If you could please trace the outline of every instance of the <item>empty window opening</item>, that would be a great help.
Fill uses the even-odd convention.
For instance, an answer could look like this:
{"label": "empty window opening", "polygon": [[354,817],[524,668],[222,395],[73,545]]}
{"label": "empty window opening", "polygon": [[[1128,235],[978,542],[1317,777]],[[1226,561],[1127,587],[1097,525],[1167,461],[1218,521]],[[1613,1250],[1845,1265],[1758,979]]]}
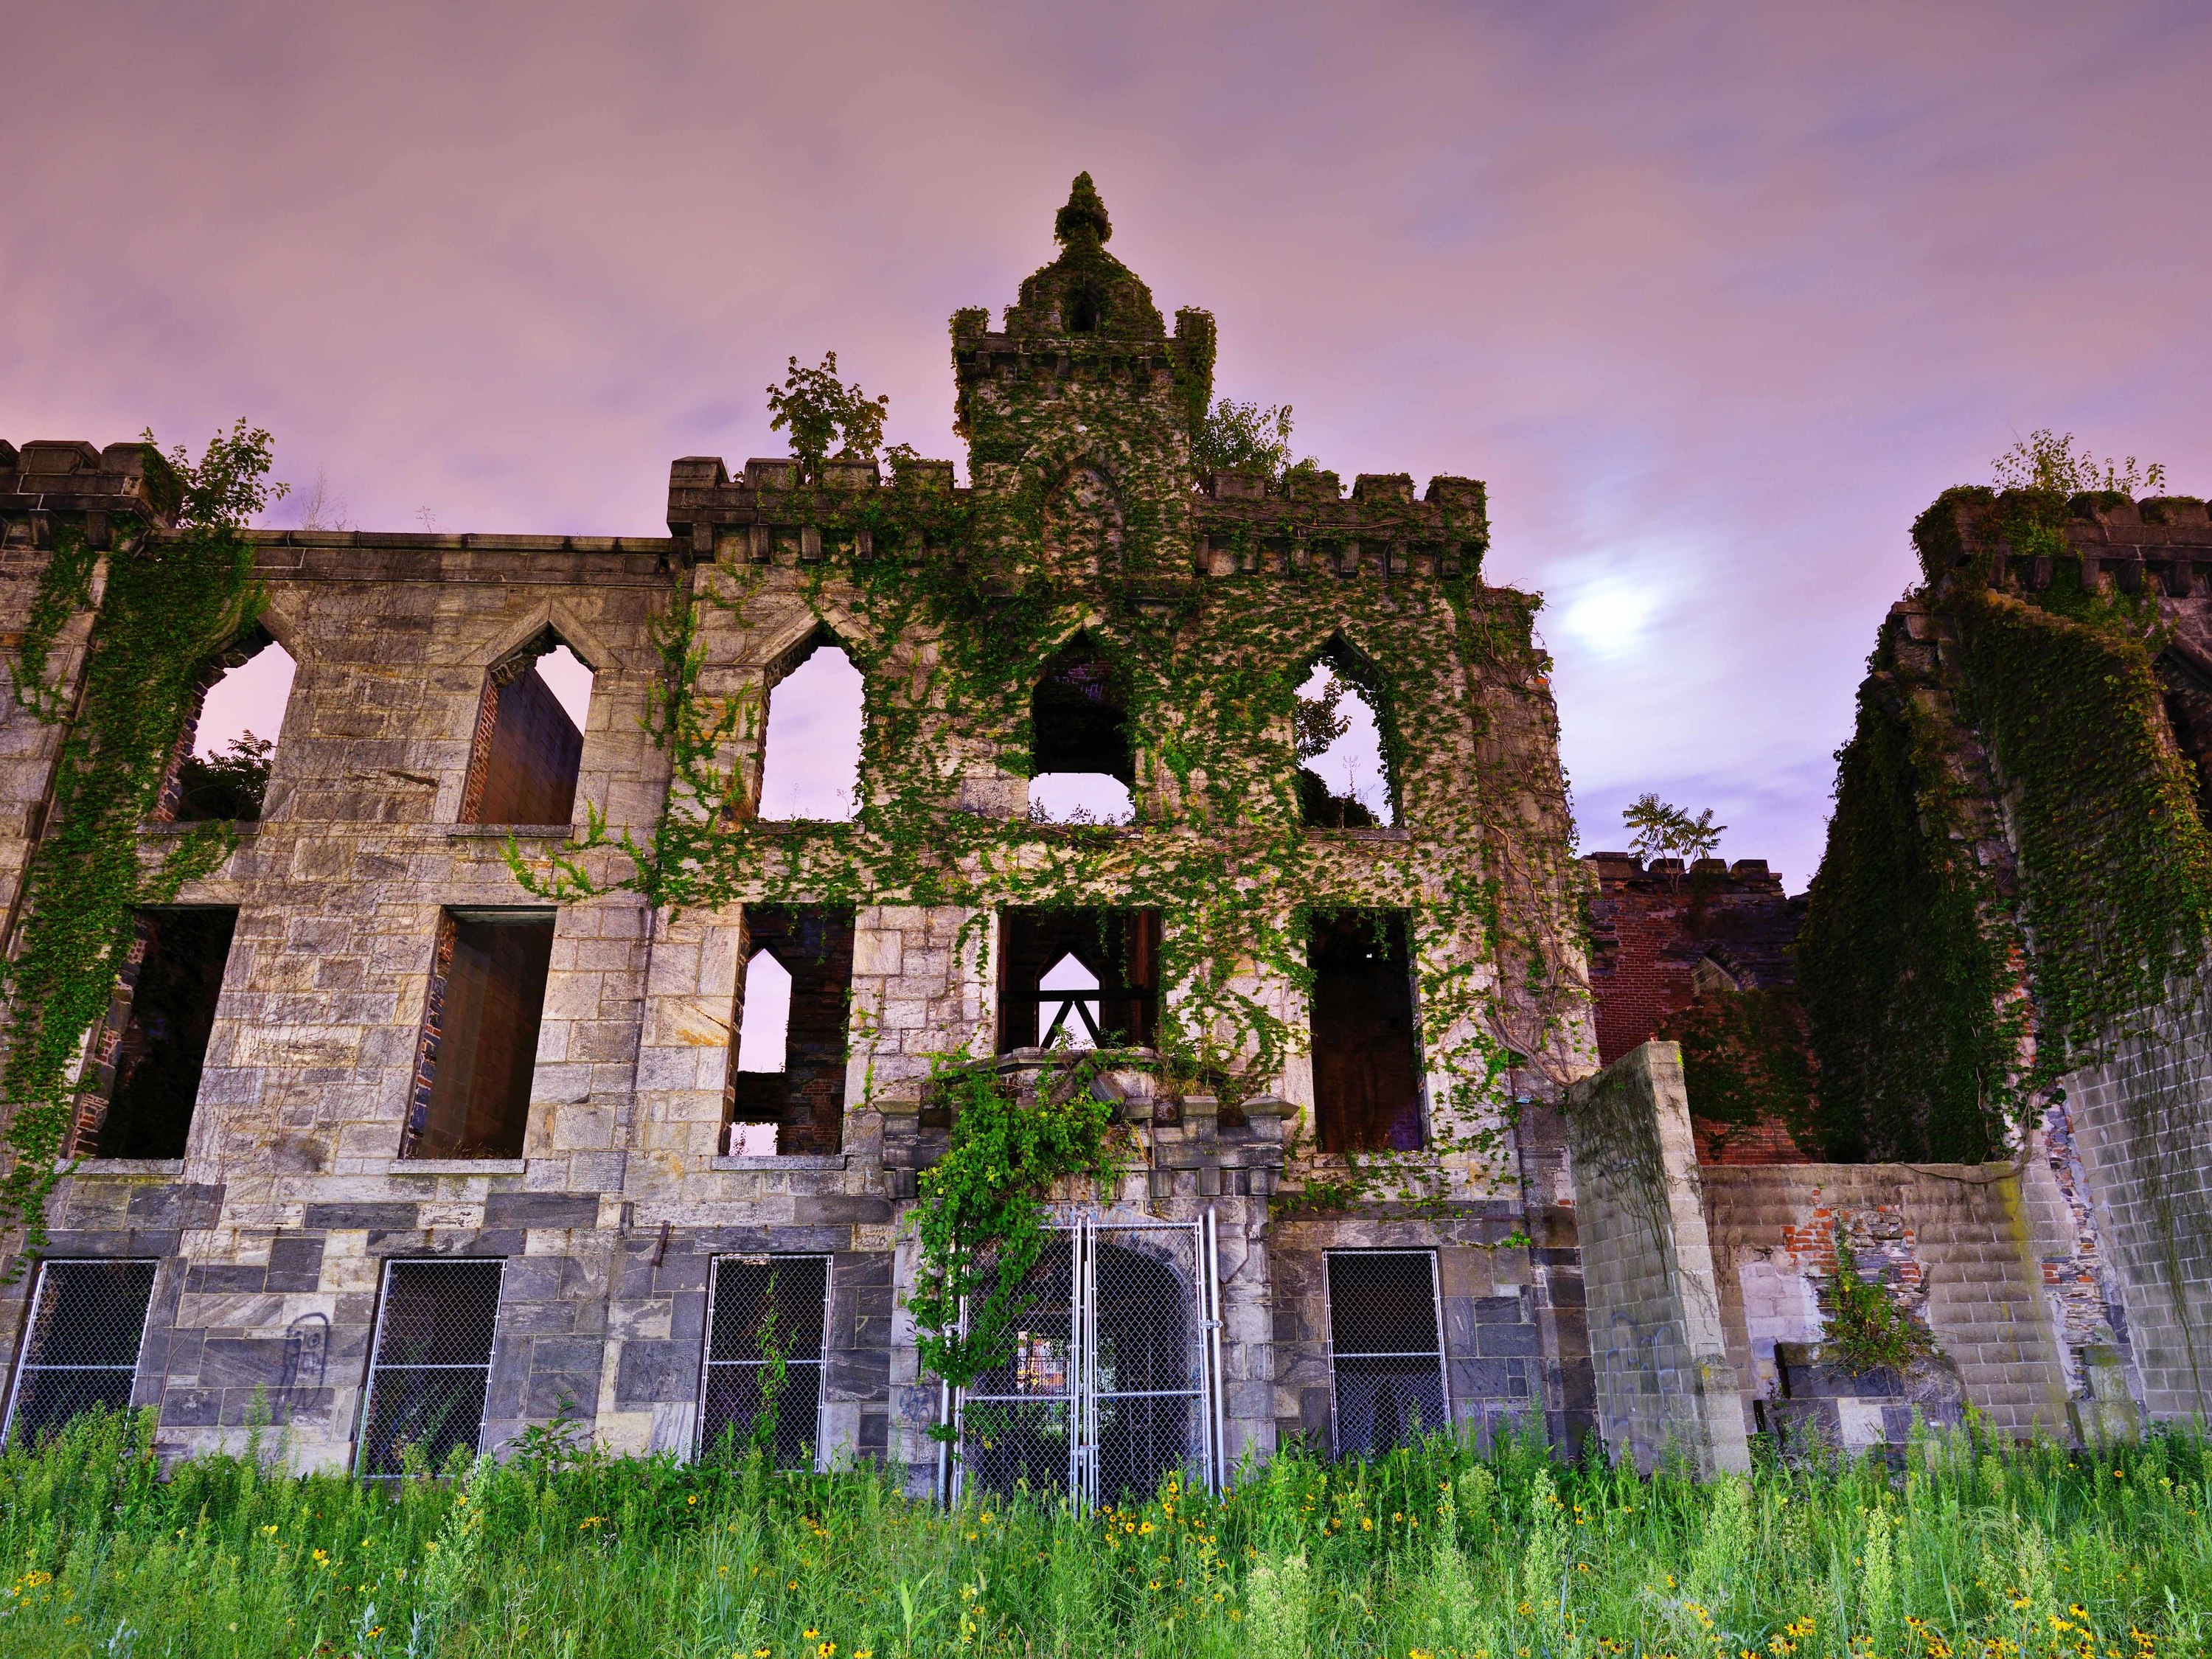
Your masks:
{"label": "empty window opening", "polygon": [[822,1255],[716,1258],[710,1296],[708,1340],[701,1393],[699,1449],[707,1455],[742,1454],[757,1446],[779,1468],[811,1468],[818,1459],[824,1352],[828,1326],[830,1257]]}
{"label": "empty window opening", "polygon": [[1316,665],[1298,690],[1297,719],[1297,786],[1302,819],[1311,828],[1348,829],[1395,826],[1397,820],[1392,781],[1382,748],[1377,699],[1352,663],[1349,653],[1334,647]]}
{"label": "empty window opening", "polygon": [[157,1263],[151,1261],[48,1261],[40,1263],[27,1336],[18,1362],[2,1443],[30,1445],[63,1428],[72,1419],[95,1407],[119,1413],[130,1406]]}
{"label": "empty window opening", "polygon": [[592,673],[550,630],[489,672],[480,702],[469,770],[459,819],[465,823],[568,825],[573,815]]}
{"label": "empty window opening", "polygon": [[1315,1098],[1322,1150],[1331,1152],[1418,1149],[1422,1144],[1420,1085],[1407,921],[1403,912],[1350,910],[1318,915],[1312,920],[1310,946],[1314,980],[1310,1030]]}
{"label": "empty window opening", "polygon": [[165,787],[157,817],[173,821],[228,820],[256,821],[262,815],[276,744],[281,732],[297,665],[289,652],[258,627],[236,646],[210,662],[202,689],[180,737],[178,759]]}
{"label": "empty window opening", "polygon": [[412,1447],[427,1468],[436,1471],[456,1449],[478,1449],[501,1287],[502,1262],[496,1259],[387,1261],[373,1346],[357,1471],[366,1479],[391,1479],[402,1474],[405,1453]]}
{"label": "empty window opening", "polygon": [[92,1083],[80,1112],[71,1152],[79,1158],[176,1159],[184,1156],[237,917],[235,908],[142,909],[113,1006],[98,1048]]}
{"label": "empty window opening", "polygon": [[441,919],[404,1157],[436,1159],[509,1159],[522,1157],[538,1036],[554,935],[554,921],[543,911],[447,911]]}
{"label": "empty window opening", "polygon": [[850,906],[746,906],[744,914],[749,954],[739,995],[732,1066],[726,1093],[727,1149],[732,1156],[831,1155],[842,1150],[854,940],[854,912]]}
{"label": "empty window opening", "polygon": [[1079,289],[1071,295],[1068,303],[1068,327],[1071,333],[1088,334],[1096,332],[1100,325],[1103,307],[1098,295],[1093,289]]}
{"label": "empty window opening", "polygon": [[764,948],[755,952],[747,964],[739,1024],[739,1041],[737,1069],[745,1073],[781,1073],[786,1071],[793,977],[772,952]]}
{"label": "empty window opening", "polygon": [[1072,952],[1065,955],[1042,977],[1039,985],[1038,1028],[1036,1037],[1037,1046],[1089,1049],[1101,1046],[1100,995],[1101,978]]}
{"label": "empty window opening", "polygon": [[1078,634],[1048,661],[1033,692],[1031,706],[1031,815],[1053,821],[1127,821],[1132,815],[1131,791],[1135,779],[1134,757],[1124,693],[1116,671],[1085,634]]}
{"label": "empty window opening", "polygon": [[771,686],[764,751],[760,817],[776,821],[850,820],[858,810],[865,681],[848,654],[823,633],[802,647],[807,654]]}
{"label": "empty window opening", "polygon": [[1160,915],[1155,910],[1091,908],[1057,909],[1017,908],[1004,912],[1000,951],[1000,1051],[1040,1046],[1073,1048],[1150,1047],[1157,1036]]}
{"label": "empty window opening", "polygon": [[1378,1455],[1425,1434],[1449,1428],[1449,1403],[1442,1343],[1436,1255],[1432,1250],[1328,1252],[1326,1258],[1335,1451],[1340,1455]]}

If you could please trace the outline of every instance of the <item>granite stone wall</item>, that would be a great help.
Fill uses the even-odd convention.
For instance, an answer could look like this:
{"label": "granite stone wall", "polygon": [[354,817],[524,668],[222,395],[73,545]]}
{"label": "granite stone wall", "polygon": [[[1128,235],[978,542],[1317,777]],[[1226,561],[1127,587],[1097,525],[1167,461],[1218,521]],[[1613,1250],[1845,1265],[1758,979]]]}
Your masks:
{"label": "granite stone wall", "polygon": [[1747,1472],[1749,1461],[1736,1377],[1725,1348],[1719,1297],[1677,1045],[1648,1042],[1571,1090],[1564,1110],[1572,1160],[1576,1214],[1601,1427],[1609,1450],[1646,1468],[1677,1451],[1706,1472]]}

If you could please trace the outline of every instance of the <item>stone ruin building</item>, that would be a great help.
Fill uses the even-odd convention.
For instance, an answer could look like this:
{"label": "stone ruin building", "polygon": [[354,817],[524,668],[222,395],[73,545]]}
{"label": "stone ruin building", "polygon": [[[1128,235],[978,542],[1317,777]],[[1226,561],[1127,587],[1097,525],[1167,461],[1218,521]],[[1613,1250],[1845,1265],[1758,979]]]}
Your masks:
{"label": "stone ruin building", "polygon": [[[2204,1169],[2212,1135],[2212,1047],[2203,999],[2212,866],[2204,780],[2212,760],[2212,522],[2194,498],[1950,490],[1913,527],[1926,579],[1885,620],[1840,769],[1827,849],[1808,896],[1788,901],[1757,863],[1643,866],[1625,854],[1595,854],[1591,981],[1602,1073],[1574,1087],[1566,1112],[1601,1425],[1610,1443],[1648,1455],[1671,1438],[1728,1462],[1739,1420],[1789,1443],[1811,1431],[1844,1447],[1900,1443],[1914,1416],[1954,1422],[1970,1407],[1996,1431],[2087,1442],[2212,1415],[2212,1202]],[[1839,1238],[1932,1339],[1934,1350],[1899,1370],[1854,1376],[1826,1359]]]}
{"label": "stone ruin building", "polygon": [[[296,665],[264,793],[245,803],[197,773],[188,714],[135,845],[144,868],[213,818],[235,837],[219,865],[136,915],[108,1010],[82,1040],[41,1242],[9,1233],[8,1432],[31,1433],[94,1401],[152,1408],[166,1455],[234,1446],[265,1419],[295,1464],[383,1474],[565,1421],[615,1451],[692,1455],[759,1426],[763,1372],[780,1358],[779,1457],[885,1462],[918,1493],[1029,1482],[1103,1498],[1177,1472],[1209,1485],[1291,1441],[1357,1454],[1427,1428],[1537,1424],[1559,1444],[1741,1468],[1752,1431],[1875,1444],[1973,1404],[2002,1430],[2095,1435],[2203,1408],[2183,1384],[2208,1275],[2202,1185],[2158,1149],[2203,1142],[2201,1043],[2116,1048],[2078,1077],[2037,1074],[2019,973],[1978,987],[2037,1121],[2027,1139],[1927,1133],[1955,1105],[1852,1073],[1848,1045],[1899,1040],[1821,1018],[1850,972],[1911,974],[1835,921],[1878,872],[1832,848],[1808,906],[1756,862],[1646,868],[1622,854],[1575,860],[1534,599],[1484,582],[1486,495],[1471,478],[1196,471],[1191,436],[1212,400],[1212,318],[1160,311],[1104,246],[1111,229],[1086,177],[1054,225],[1060,251],[1003,313],[957,313],[951,338],[969,481],[915,455],[676,460],[664,534],[625,538],[252,531],[259,607],[206,650],[199,685],[276,646]],[[1943,727],[1972,786],[1952,835],[1899,850],[1912,892],[1997,870],[1960,902],[1985,932],[2012,913],[2003,754],[1961,696],[1947,583],[2028,605],[2061,574],[2172,623],[2148,750],[2170,757],[2212,728],[2203,509],[2101,507],[2059,524],[2044,553],[1961,554],[1889,621],[1862,717]],[[66,823],[52,806],[123,566],[175,545],[174,491],[146,445],[0,444],[0,565],[10,643],[50,626],[49,696],[0,707],[0,872],[14,951]],[[951,1079],[1048,1089],[1091,1047],[1123,1158],[1118,1186],[1062,1182],[1012,1352],[957,1391],[923,1367],[914,1312],[918,1213],[954,1130]],[[820,820],[763,814],[780,685],[821,652],[843,653],[866,684],[855,810]],[[1840,1234],[1935,1336],[1942,1356],[1878,1388],[1822,1362],[1823,1290]],[[1383,739],[1389,801],[1353,810],[1299,765],[1297,688],[1321,665],[1367,702]],[[1031,811],[1039,781],[1073,774],[1127,790],[1127,822],[1056,822]],[[97,566],[56,623],[52,570],[72,547]],[[551,678],[567,658],[590,684],[574,719]],[[2202,1029],[2178,958],[2168,1026]]]}
{"label": "stone ruin building", "polygon": [[[562,1416],[617,1451],[692,1454],[751,1421],[767,1307],[786,1336],[783,1455],[888,1460],[923,1491],[957,1478],[1145,1488],[1177,1468],[1206,1481],[1292,1437],[1358,1450],[1426,1426],[1536,1418],[1565,1443],[1588,1431],[1591,1395],[1559,1139],[1501,1128],[1514,1103],[1587,1066],[1587,1011],[1526,988],[1578,971],[1556,722],[1525,595],[1483,585],[1484,487],[1455,477],[1193,474],[1190,427],[1211,401],[1212,319],[1187,309],[1168,328],[1145,285],[1103,250],[1108,224],[1086,179],[1058,220],[1061,251],[1004,313],[957,313],[951,339],[969,484],[943,461],[676,460],[665,533],[624,538],[252,532],[263,605],[246,638],[211,641],[207,678],[269,641],[297,663],[264,803],[221,866],[143,915],[108,1018],[91,1036],[40,1259],[8,1291],[14,1423],[28,1427],[93,1397],[155,1408],[167,1453],[234,1444],[257,1411],[283,1425],[295,1464],[392,1471],[400,1442],[492,1448]],[[1039,1296],[1014,1358],[955,1400],[919,1366],[910,1314],[917,1194],[951,1127],[930,1075],[947,1055],[1024,1079],[1066,1063],[1040,1041],[1080,1028],[1129,1056],[1099,1079],[1122,1118],[1127,1172],[1117,1191],[1058,1191]],[[57,544],[76,533],[110,562],[153,556],[168,533],[146,448],[38,441],[0,449],[9,625],[20,632]],[[757,814],[779,684],[820,649],[844,650],[867,683],[858,817],[778,823]],[[1372,700],[1394,757],[1387,823],[1313,828],[1291,740],[1296,687],[1321,663]],[[64,727],[7,708],[3,869],[12,899],[54,828],[42,811]],[[622,884],[638,866],[606,848],[570,853],[593,890],[551,899],[517,881],[592,827],[616,836],[702,836],[678,895]],[[1129,824],[1035,822],[1035,775],[1108,775],[1133,799]],[[749,977],[788,978],[781,1063],[738,1070]],[[951,1458],[928,1430],[982,1400],[1017,1425]],[[563,647],[591,673],[587,717],[573,722],[537,665]],[[82,675],[100,607],[88,601],[57,635],[52,676]],[[190,822],[174,778],[139,841],[149,860]],[[663,724],[675,679],[686,708],[729,715],[694,744]]]}

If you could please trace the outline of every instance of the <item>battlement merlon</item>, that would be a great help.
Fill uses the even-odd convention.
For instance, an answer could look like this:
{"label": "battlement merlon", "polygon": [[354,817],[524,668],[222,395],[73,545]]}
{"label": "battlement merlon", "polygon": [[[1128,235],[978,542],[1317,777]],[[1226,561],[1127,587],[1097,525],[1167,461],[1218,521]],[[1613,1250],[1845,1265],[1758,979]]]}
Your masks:
{"label": "battlement merlon", "polygon": [[103,450],[82,441],[32,441],[20,447],[0,440],[0,544],[51,549],[57,523],[79,525],[88,544],[97,550],[132,544],[149,530],[167,525],[175,508],[176,480],[155,448],[142,441],[111,444]]}
{"label": "battlement merlon", "polygon": [[[2141,591],[2147,577],[2156,580],[2162,593],[2176,599],[2204,593],[2212,586],[2212,516],[2204,502],[2191,496],[2151,497],[2135,501],[2112,493],[2086,492],[2068,498],[2058,529],[2069,556],[2081,561],[2081,576],[2093,587],[2110,584],[2130,594]],[[1927,533],[1928,518],[1916,532],[1924,570],[1933,583],[1959,577],[1983,561],[1990,584],[2039,592],[2051,586],[2056,561],[2048,554],[2013,547],[2003,535],[1999,499],[1993,491],[1960,491],[1949,494],[1948,538]]]}
{"label": "battlement merlon", "polygon": [[[1416,501],[1410,475],[1360,475],[1347,499],[1340,498],[1334,475],[1322,474],[1327,493],[1268,494],[1269,482],[1255,474],[1210,474],[1196,500],[1191,569],[1199,575],[1227,576],[1318,568],[1349,576],[1364,568],[1382,575],[1456,576],[1477,572],[1488,540],[1485,490],[1480,481],[1439,475]],[[888,485],[876,463],[825,462],[818,487],[801,488],[793,458],[754,458],[735,476],[720,457],[687,457],[672,463],[667,520],[671,535],[698,561],[808,564],[843,555],[862,560],[887,554],[873,532],[884,490],[931,490],[963,501],[974,493],[955,486],[950,461],[909,462]],[[907,549],[902,556],[943,556],[952,549]]]}

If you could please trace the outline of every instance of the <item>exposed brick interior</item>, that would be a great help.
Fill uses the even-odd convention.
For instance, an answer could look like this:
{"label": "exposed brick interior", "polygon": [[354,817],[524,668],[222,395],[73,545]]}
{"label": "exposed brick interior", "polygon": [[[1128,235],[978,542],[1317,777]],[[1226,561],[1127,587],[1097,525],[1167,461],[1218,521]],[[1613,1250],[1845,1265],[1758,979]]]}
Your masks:
{"label": "exposed brick interior", "polygon": [[[421,1124],[408,1149],[412,1156],[431,1158],[511,1158],[521,1157],[555,925],[529,912],[511,918],[449,915],[439,957],[446,969],[426,1024],[428,1089]],[[436,1028],[434,1044],[427,1039],[431,1022]]]}
{"label": "exposed brick interior", "polygon": [[478,715],[471,775],[465,790],[461,822],[489,824],[566,824],[572,817],[582,744],[581,733],[537,670],[534,658],[525,657],[489,678]]}
{"label": "exposed brick interior", "polygon": [[793,976],[784,1068],[780,1073],[736,1071],[734,1032],[729,1090],[730,1121],[777,1123],[779,1154],[832,1154],[842,1149],[854,944],[854,911],[850,906],[747,906],[744,911],[750,954],[767,951]]}

